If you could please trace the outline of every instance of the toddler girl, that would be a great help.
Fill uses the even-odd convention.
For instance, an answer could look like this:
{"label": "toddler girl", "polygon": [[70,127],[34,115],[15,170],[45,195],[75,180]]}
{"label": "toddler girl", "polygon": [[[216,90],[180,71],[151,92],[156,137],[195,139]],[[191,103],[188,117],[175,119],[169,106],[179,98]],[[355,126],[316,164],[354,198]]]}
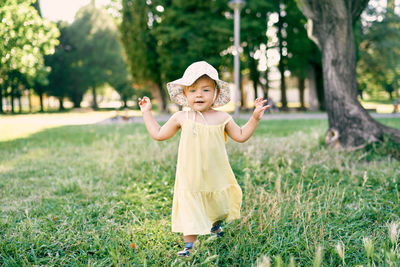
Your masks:
{"label": "toddler girl", "polygon": [[226,135],[238,142],[244,142],[250,138],[268,106],[264,106],[267,100],[256,99],[253,115],[243,127],[239,127],[226,112],[218,111],[212,108],[227,104],[230,100],[230,93],[228,84],[219,79],[217,70],[205,61],[192,63],[181,78],[167,84],[167,88],[172,101],[180,105],[190,107],[190,111],[178,111],[161,127],[152,116],[150,99],[147,97],[139,98],[139,103],[147,130],[153,139],[160,141],[171,138],[180,128],[182,131],[179,145],[172,211],[172,232],[182,232],[185,245],[184,251],[177,252],[179,256],[189,256],[198,235],[213,234],[219,237],[224,235],[220,224],[225,220],[232,220],[240,217],[240,212],[242,193],[229,163],[225,147]]}

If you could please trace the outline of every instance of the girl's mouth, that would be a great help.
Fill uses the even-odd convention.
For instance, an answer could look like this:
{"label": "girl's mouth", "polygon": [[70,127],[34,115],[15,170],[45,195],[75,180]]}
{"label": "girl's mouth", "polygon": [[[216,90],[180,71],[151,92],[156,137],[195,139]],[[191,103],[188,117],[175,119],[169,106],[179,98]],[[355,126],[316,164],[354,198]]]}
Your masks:
{"label": "girl's mouth", "polygon": [[195,103],[204,103],[204,101],[195,101]]}

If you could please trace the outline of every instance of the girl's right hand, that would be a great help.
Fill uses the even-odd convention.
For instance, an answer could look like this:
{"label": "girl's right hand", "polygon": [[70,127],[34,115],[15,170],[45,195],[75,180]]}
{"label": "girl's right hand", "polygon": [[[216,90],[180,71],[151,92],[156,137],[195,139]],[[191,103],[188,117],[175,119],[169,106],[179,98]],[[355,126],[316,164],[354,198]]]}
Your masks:
{"label": "girl's right hand", "polygon": [[147,96],[145,96],[142,98],[137,99],[139,100],[139,105],[142,112],[149,111],[151,111],[152,106],[150,100]]}

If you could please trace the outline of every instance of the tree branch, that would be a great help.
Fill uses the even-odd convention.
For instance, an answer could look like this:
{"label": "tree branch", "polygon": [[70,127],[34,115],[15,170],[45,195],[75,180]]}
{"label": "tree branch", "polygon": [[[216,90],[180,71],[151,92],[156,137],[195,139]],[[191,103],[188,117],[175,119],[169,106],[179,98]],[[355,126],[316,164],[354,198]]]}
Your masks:
{"label": "tree branch", "polygon": [[316,5],[318,5],[318,0],[317,1],[309,0],[298,0],[297,5],[301,12],[306,16],[308,20],[306,25],[308,37],[321,49],[321,45],[318,39],[315,34],[314,28],[314,24],[319,21],[319,18],[321,18],[320,8],[316,8]]}
{"label": "tree branch", "polygon": [[312,19],[308,19],[306,26],[307,28],[307,34],[310,40],[311,40],[317,45],[320,50],[321,50],[321,45],[318,39],[314,34],[313,29],[314,29],[313,26],[313,21]]}
{"label": "tree branch", "polygon": [[317,12],[319,11],[315,8],[314,9],[315,2],[312,0],[298,0],[297,3],[297,5],[301,12],[309,19],[316,20],[321,15]]}
{"label": "tree branch", "polygon": [[358,19],[362,12],[366,7],[369,1],[370,0],[354,0],[350,1],[350,5],[351,3],[350,9],[352,17],[352,21],[354,24],[357,19]]}

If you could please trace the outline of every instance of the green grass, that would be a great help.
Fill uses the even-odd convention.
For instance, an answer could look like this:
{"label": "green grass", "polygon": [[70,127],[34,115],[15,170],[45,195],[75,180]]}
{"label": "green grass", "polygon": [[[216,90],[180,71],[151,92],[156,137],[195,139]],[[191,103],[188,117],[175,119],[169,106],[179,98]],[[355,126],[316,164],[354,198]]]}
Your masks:
{"label": "green grass", "polygon": [[[320,261],[326,266],[357,265],[400,266],[400,243],[393,230],[391,242],[388,224],[393,223],[391,228],[400,231],[400,226],[392,227],[400,221],[400,162],[372,150],[343,153],[326,148],[322,140],[328,124],[325,120],[276,120],[262,121],[254,136],[243,145],[228,140],[227,148],[232,168],[243,191],[242,218],[225,225],[226,237],[210,241],[207,236],[200,236],[201,245],[194,257],[188,260],[178,259],[175,255],[183,246],[182,236],[170,231],[170,218],[179,134],[170,140],[163,142],[152,141],[142,124],[71,126],[47,129],[24,138],[0,142],[0,266],[39,265],[89,265],[98,266],[121,265],[144,266],[226,266],[277,265],[291,261],[301,266],[309,266]],[[400,128],[400,119],[383,119],[383,123]],[[344,246],[344,261],[339,255],[336,248],[337,244]],[[368,255],[364,245],[373,246]]]}

